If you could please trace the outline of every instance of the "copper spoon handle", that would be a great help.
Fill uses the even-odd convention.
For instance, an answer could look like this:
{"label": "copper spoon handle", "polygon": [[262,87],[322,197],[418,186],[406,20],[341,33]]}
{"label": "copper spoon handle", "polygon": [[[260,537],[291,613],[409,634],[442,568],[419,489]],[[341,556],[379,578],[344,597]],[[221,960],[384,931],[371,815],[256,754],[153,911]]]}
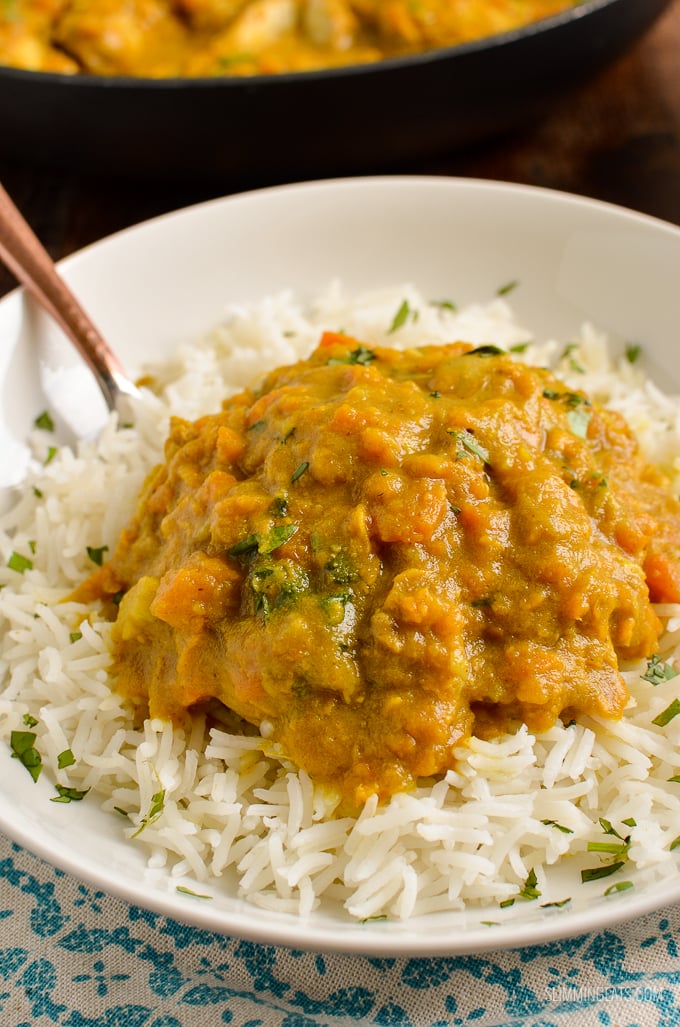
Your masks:
{"label": "copper spoon handle", "polygon": [[94,374],[109,409],[118,409],[121,396],[134,396],[137,392],[136,387],[127,377],[119,361],[59,274],[51,258],[0,182],[0,257],[17,279],[35,299],[55,320],[73,343]]}

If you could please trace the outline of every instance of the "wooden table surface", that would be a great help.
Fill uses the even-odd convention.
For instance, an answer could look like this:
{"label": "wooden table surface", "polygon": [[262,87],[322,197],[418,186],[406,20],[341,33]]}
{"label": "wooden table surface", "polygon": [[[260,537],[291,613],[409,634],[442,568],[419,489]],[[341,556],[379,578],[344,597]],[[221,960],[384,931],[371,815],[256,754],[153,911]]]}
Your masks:
{"label": "wooden table surface", "polygon": [[[463,152],[455,151],[418,165],[403,164],[390,169],[393,173],[420,173],[478,177],[546,186],[610,201],[680,224],[680,0],[676,0],[654,26],[620,59],[558,103],[546,119],[512,135]],[[220,195],[215,186],[116,181],[42,169],[3,158],[0,162],[0,178],[56,260],[101,237],[155,215]],[[15,284],[9,273],[0,267],[0,295]]]}

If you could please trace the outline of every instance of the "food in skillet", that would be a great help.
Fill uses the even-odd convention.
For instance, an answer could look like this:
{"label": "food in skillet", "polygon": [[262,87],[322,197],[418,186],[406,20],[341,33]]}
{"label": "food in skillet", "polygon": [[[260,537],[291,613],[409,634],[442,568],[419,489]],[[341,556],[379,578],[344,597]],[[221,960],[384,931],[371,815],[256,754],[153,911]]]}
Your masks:
{"label": "food in skillet", "polygon": [[0,5],[0,64],[37,71],[150,77],[245,75],[297,71],[367,62],[454,45],[523,26],[576,5],[578,0],[353,0],[1,0]]}
{"label": "food in skillet", "polygon": [[123,533],[112,558],[80,589],[79,598],[117,598],[114,648],[119,690],[146,714],[183,723],[192,707],[214,698],[267,733],[312,780],[342,794],[346,807],[357,810],[372,793],[383,799],[455,767],[455,751],[471,734],[490,738],[526,723],[534,732],[581,714],[619,718],[629,697],[618,663],[653,656],[662,628],[651,602],[680,602],[680,508],[659,471],[645,462],[625,421],[542,369],[524,366],[495,346],[445,345],[398,351],[327,332],[310,358],[272,371],[258,388],[230,398],[222,412],[191,422],[173,419],[164,459],[146,481],[135,517]]}

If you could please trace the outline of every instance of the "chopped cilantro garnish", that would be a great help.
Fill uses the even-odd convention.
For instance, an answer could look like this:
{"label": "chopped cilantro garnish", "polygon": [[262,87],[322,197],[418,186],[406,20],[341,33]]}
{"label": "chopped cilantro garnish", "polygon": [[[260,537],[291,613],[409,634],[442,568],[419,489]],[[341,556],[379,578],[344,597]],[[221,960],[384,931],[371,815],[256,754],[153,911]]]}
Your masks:
{"label": "chopped cilantro garnish", "polygon": [[345,358],[331,358],[328,362],[329,365],[338,365],[342,364],[366,366],[376,359],[376,355],[374,351],[367,347],[360,345],[349,353]]}
{"label": "chopped cilantro garnish", "polygon": [[518,892],[517,896],[504,900],[500,904],[500,908],[506,908],[513,905],[517,899],[528,901],[534,900],[540,897],[541,893],[537,886],[537,877],[534,869],[531,869],[522,887]]}
{"label": "chopped cilantro garnish", "polygon": [[583,883],[600,879],[610,876],[622,868],[625,864],[626,860],[621,860],[610,864],[594,868],[585,869],[581,871],[581,878]]}
{"label": "chopped cilantro garnish", "polygon": [[656,686],[677,676],[677,671],[668,664],[662,661],[659,655],[655,653],[648,662],[646,673],[642,675],[642,679],[647,681],[653,685]]}
{"label": "chopped cilantro garnish", "polygon": [[12,570],[22,574],[27,570],[31,570],[33,567],[33,563],[30,559],[15,551],[10,554],[7,564],[7,567]]}
{"label": "chopped cilantro garnish", "polygon": [[567,420],[572,432],[579,437],[585,439],[587,436],[588,427],[591,416],[590,412],[580,407],[568,410],[567,415]]}
{"label": "chopped cilantro garnish", "polygon": [[446,430],[459,444],[462,448],[456,455],[456,459],[460,459],[468,455],[473,455],[477,457],[485,463],[489,462],[489,454],[487,450],[479,444],[468,429],[460,430]]}
{"label": "chopped cilantro garnish", "polygon": [[163,813],[165,801],[165,789],[161,789],[152,795],[151,802],[148,812],[142,819],[139,826],[132,837],[136,837],[148,826],[154,823]]}
{"label": "chopped cilantro garnish", "polygon": [[81,801],[88,793],[90,789],[81,790],[57,784],[56,788],[58,795],[54,797],[49,801],[61,803],[68,803],[72,801]]}
{"label": "chopped cilantro garnish", "polygon": [[505,296],[516,288],[517,288],[519,284],[518,280],[512,280],[504,285],[497,289],[497,296]]}
{"label": "chopped cilantro garnish", "polygon": [[95,547],[87,546],[86,549],[88,556],[92,562],[101,567],[103,563],[104,554],[108,551],[109,547],[105,545],[100,547]]}
{"label": "chopped cilantro garnish", "polygon": [[82,632],[78,631],[70,633],[69,637],[70,643],[74,643],[78,641],[82,638]]}
{"label": "chopped cilantro garnish", "polygon": [[55,426],[51,416],[47,410],[34,419],[34,425],[36,428],[52,432],[55,430]]}
{"label": "chopped cilantro garnish", "polygon": [[276,496],[270,505],[270,509],[271,513],[277,516],[285,516],[288,511],[288,500],[282,496]]}
{"label": "chopped cilantro garnish", "polygon": [[308,469],[310,465],[308,461],[303,461],[296,469],[291,477],[291,484],[297,482]]}
{"label": "chopped cilantro garnish", "polygon": [[24,725],[30,728],[35,726],[38,724],[38,720],[28,713],[25,713],[22,718]]}
{"label": "chopped cilantro garnish", "polygon": [[431,300],[429,305],[450,311],[457,311],[457,305],[453,302],[449,300]]}
{"label": "chopped cilantro garnish", "polygon": [[653,719],[652,723],[661,727],[665,726],[679,714],[680,714],[680,699],[676,698],[669,705],[666,709]]}
{"label": "chopped cilantro garnish", "polygon": [[605,890],[604,895],[607,896],[611,894],[628,890],[634,887],[633,881],[623,881],[617,882],[611,885]]}
{"label": "chopped cilantro garnish", "polygon": [[44,461],[45,466],[49,464],[55,457],[58,450],[57,447],[51,446],[48,449],[46,457]]}
{"label": "chopped cilantro garnish", "polygon": [[76,763],[75,758],[71,749],[67,749],[58,754],[57,761],[58,768],[63,769]]}
{"label": "chopped cilantro garnish", "polygon": [[411,309],[408,300],[404,299],[395,314],[391,324],[388,330],[388,334],[394,333],[404,325],[408,319],[411,313]]}
{"label": "chopped cilantro garnish", "polygon": [[540,908],[561,908],[571,902],[571,896],[564,899],[540,904]]}
{"label": "chopped cilantro garnish", "polygon": [[637,362],[642,352],[642,347],[638,344],[627,344],[625,348],[625,356],[629,363],[633,364]]}
{"label": "chopped cilantro garnish", "polygon": [[486,344],[474,348],[474,349],[467,351],[464,355],[471,356],[469,355],[474,355],[482,357],[487,357],[505,354],[505,351],[496,345]]}
{"label": "chopped cilantro garnish", "polygon": [[36,734],[30,731],[12,731],[10,735],[10,745],[12,752],[12,757],[20,760],[32,776],[33,780],[37,782],[42,770],[42,762],[40,754],[34,746]]}
{"label": "chopped cilantro garnish", "polygon": [[553,827],[563,833],[568,834],[573,833],[573,830],[566,827],[553,820],[546,819],[541,821],[544,825]]}

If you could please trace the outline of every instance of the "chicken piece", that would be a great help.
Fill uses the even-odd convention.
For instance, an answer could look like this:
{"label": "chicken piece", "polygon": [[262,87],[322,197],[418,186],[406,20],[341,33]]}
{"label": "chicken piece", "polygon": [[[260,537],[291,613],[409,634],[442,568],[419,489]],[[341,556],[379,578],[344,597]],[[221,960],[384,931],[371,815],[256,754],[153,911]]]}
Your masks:
{"label": "chicken piece", "polygon": [[152,77],[179,75],[186,46],[187,30],[162,0],[72,0],[56,23],[54,32],[55,40],[77,60],[88,73],[107,75],[144,75]]}
{"label": "chicken piece", "polygon": [[248,0],[176,0],[174,7],[178,14],[189,22],[192,27],[200,31],[209,30],[207,31],[221,30],[227,28],[248,2]]}
{"label": "chicken piece", "polygon": [[51,35],[52,24],[65,5],[65,0],[15,0],[0,6],[0,64],[32,71],[74,73],[79,70],[77,62],[53,46]]}
{"label": "chicken piece", "polygon": [[354,45],[359,26],[359,21],[345,0],[306,0],[303,16],[303,27],[308,38],[317,45],[329,47],[335,50],[346,50]]}

